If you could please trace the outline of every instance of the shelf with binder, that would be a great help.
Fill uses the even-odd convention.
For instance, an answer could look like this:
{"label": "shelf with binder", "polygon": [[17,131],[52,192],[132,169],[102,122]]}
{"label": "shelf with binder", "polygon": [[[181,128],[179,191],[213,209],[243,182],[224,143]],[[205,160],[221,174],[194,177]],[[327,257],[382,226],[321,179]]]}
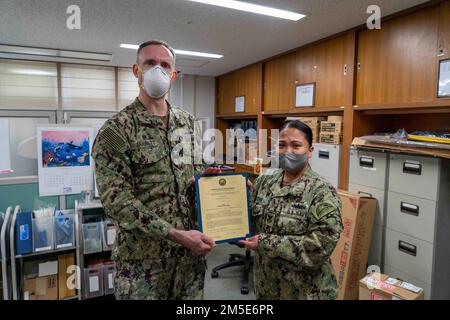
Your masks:
{"label": "shelf with binder", "polygon": [[59,253],[63,253],[69,251],[76,250],[76,248],[75,246],[72,246],[68,247],[59,249],[55,249],[48,251],[38,252],[22,255],[15,255],[15,258],[18,259],[34,258],[37,257],[48,255]]}
{"label": "shelf with binder", "polygon": [[14,240],[14,246],[15,258],[25,258],[54,253],[58,253],[69,250],[73,250],[76,248],[75,233],[75,216],[73,210],[58,210],[50,217],[46,217],[37,219],[32,212],[23,212],[19,209],[13,217],[13,224],[11,227],[11,240]]}
{"label": "shelf with binder", "polygon": [[80,269],[80,282],[81,286],[80,299],[88,299],[97,298],[114,293],[114,279],[115,267],[112,261],[110,261],[111,251],[115,240],[116,232],[115,226],[108,220],[105,217],[102,205],[98,200],[87,204],[75,201],[75,210],[79,224],[77,228],[78,237],[81,239],[77,248],[77,253]]}
{"label": "shelf with binder", "polygon": [[[236,168],[236,170],[248,172],[253,172],[253,162],[257,156],[257,127],[258,125],[256,116],[249,118],[216,118],[216,126],[222,135],[221,139],[216,137],[217,144],[216,147],[216,159],[222,159],[225,165],[229,165]],[[233,151],[233,157],[231,154]]]}
{"label": "shelf with binder", "polygon": [[[58,260],[68,253],[71,266],[76,264],[76,258],[74,252],[70,255],[70,251],[75,251],[77,244],[75,226],[77,222],[73,210],[57,210],[55,215],[37,218],[32,212],[22,212],[21,207],[16,205],[11,221],[9,232],[9,249],[11,269],[11,283],[12,299],[37,300],[43,299],[50,300],[73,298],[77,297],[76,288],[65,291],[59,295],[58,288],[59,283],[67,283],[67,267],[63,270],[58,269]],[[43,271],[48,262],[53,262],[57,270],[49,273]],[[26,271],[29,265],[35,265],[32,274]],[[68,291],[70,296],[66,295]]]}
{"label": "shelf with binder", "polygon": [[10,288],[9,265],[8,266],[9,260],[8,254],[9,246],[9,228],[13,212],[13,207],[8,207],[6,211],[2,222],[0,225],[0,256],[1,264],[2,286],[2,300],[8,300],[10,296]]}

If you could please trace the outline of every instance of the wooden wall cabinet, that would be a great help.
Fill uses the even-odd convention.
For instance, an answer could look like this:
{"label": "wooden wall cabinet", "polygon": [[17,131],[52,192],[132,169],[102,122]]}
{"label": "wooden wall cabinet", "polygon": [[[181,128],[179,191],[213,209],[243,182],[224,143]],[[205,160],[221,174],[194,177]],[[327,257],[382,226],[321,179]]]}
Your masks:
{"label": "wooden wall cabinet", "polygon": [[296,53],[294,52],[271,60],[265,63],[264,68],[264,88],[263,92],[264,98],[264,111],[285,111],[287,112],[293,108],[295,104],[295,91],[296,69]]}
{"label": "wooden wall cabinet", "polygon": [[261,93],[262,87],[261,83],[262,75],[262,64],[255,64],[219,77],[218,79],[217,94],[217,111],[219,115],[226,115],[235,114],[235,98],[241,96],[245,96],[245,111],[241,113],[236,113],[241,115],[255,114],[260,111],[261,101]]}
{"label": "wooden wall cabinet", "polygon": [[235,73],[229,73],[231,74],[224,75],[218,78],[216,100],[217,98],[217,114],[228,114],[234,112],[235,100]]}
{"label": "wooden wall cabinet", "polygon": [[[315,107],[319,108],[328,107],[340,107],[344,105],[345,77],[352,65],[351,61],[346,64],[345,57],[345,35],[325,41],[311,47],[304,48],[297,51],[297,76],[296,80],[298,84],[316,82],[316,88]],[[345,65],[347,67],[344,71]]]}
{"label": "wooden wall cabinet", "polygon": [[450,1],[446,1],[440,4],[439,15],[439,24],[438,47],[438,56],[439,60],[446,59],[450,59]]}
{"label": "wooden wall cabinet", "polygon": [[[295,110],[301,110],[295,107],[295,89],[297,85],[312,83],[316,84],[315,95],[315,107],[319,108],[328,107],[340,107],[344,105],[345,76],[345,70],[348,74],[348,68],[352,68],[352,62],[346,62],[345,57],[346,36],[341,36],[336,38],[325,41],[315,45],[302,48],[293,53],[288,54],[271,60],[265,63],[264,70],[264,111],[271,112],[295,112]],[[347,64],[347,70],[343,69]]]}
{"label": "wooden wall cabinet", "polygon": [[435,6],[381,23],[381,30],[362,29],[359,33],[358,44],[358,59],[356,93],[356,105],[381,105],[408,104],[422,102],[432,102],[436,95],[436,81],[437,77],[436,58],[438,49],[437,38],[439,19],[439,6]]}

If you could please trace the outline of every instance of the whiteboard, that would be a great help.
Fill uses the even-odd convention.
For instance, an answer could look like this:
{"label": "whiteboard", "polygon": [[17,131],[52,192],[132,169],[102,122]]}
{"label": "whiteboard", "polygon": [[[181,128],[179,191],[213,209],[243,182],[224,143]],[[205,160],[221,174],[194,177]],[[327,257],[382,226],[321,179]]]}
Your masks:
{"label": "whiteboard", "polygon": [[10,147],[10,141],[9,120],[7,119],[0,119],[0,173],[8,173],[12,172],[11,168]]}

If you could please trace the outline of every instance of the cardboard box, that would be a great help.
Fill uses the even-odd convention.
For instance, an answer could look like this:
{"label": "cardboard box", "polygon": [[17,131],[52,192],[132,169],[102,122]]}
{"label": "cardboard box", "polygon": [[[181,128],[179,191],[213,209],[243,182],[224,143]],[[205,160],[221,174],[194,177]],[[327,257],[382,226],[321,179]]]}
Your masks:
{"label": "cardboard box", "polygon": [[403,152],[415,154],[425,155],[432,156],[440,158],[445,158],[450,159],[450,150],[446,149],[428,148],[419,147],[415,146],[393,145],[378,143],[367,141],[357,137],[353,139],[352,146],[358,146],[366,148],[389,150],[397,152]]}
{"label": "cardboard box", "polygon": [[38,267],[40,262],[42,262],[42,260],[31,260],[29,261],[24,261],[23,266],[23,272],[22,270],[23,278],[24,280],[29,279],[37,278],[39,275],[39,269]]}
{"label": "cardboard box", "polygon": [[358,300],[358,294],[359,280],[365,276],[366,272],[366,267],[372,232],[377,203],[376,199],[367,197],[341,190],[338,192],[342,202],[342,220],[344,229],[333,253],[331,259],[339,287],[338,300]]}
{"label": "cardboard box", "polygon": [[327,133],[321,132],[320,133],[319,137],[319,141],[320,143],[333,144],[341,144],[343,136],[342,133],[331,133],[325,132]]}
{"label": "cardboard box", "polygon": [[324,133],[341,133],[343,130],[343,124],[342,122],[338,122],[322,121],[320,125],[321,125],[321,132]]}
{"label": "cardboard box", "polygon": [[311,127],[314,126],[319,126],[320,128],[320,123],[327,120],[327,118],[326,116],[322,116],[320,117],[288,117],[287,116],[286,121],[292,121],[297,120],[302,122]]}
{"label": "cardboard box", "polygon": [[314,126],[310,126],[310,127],[312,131],[313,137],[313,141],[311,142],[315,143],[319,143],[320,131],[320,125],[316,125]]}
{"label": "cardboard box", "polygon": [[58,261],[56,260],[52,260],[54,261],[46,261],[38,264],[38,277],[42,277],[52,275],[57,275],[58,273]]}
{"label": "cardboard box", "polygon": [[424,294],[423,289],[409,283],[392,278],[387,275],[376,273],[371,273],[359,281],[359,300],[424,300]]}
{"label": "cardboard box", "polygon": [[343,122],[343,116],[328,116],[327,121],[330,122]]}
{"label": "cardboard box", "polygon": [[75,257],[73,253],[61,255],[58,256],[58,298],[63,299],[75,296],[76,292],[75,287],[74,289],[70,289],[67,284],[67,281],[69,277],[73,276],[73,273],[67,273],[69,266],[75,265]]}
{"label": "cardboard box", "polygon": [[24,280],[24,300],[58,300],[58,279],[57,275],[51,275],[49,276],[41,277],[30,279]]}

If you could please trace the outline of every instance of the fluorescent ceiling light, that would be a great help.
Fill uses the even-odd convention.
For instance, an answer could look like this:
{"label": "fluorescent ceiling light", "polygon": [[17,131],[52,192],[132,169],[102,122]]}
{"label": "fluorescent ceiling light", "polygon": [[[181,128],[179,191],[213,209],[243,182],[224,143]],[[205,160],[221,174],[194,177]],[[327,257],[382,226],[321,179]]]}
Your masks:
{"label": "fluorescent ceiling light", "polygon": [[139,45],[127,44],[123,44],[123,43],[119,46],[122,48],[133,49],[137,50],[139,47]]}
{"label": "fluorescent ceiling light", "polygon": [[[219,59],[223,57],[223,55],[217,54],[205,53],[201,52],[191,51],[182,50],[174,49],[175,53],[179,55],[186,55],[193,56],[210,58]],[[127,44],[122,43],[120,46],[121,48],[132,49],[137,50],[139,47],[139,45]]]}
{"label": "fluorescent ceiling light", "polygon": [[185,55],[203,57],[219,59],[223,57],[223,55],[206,53],[192,51],[180,50],[174,49],[175,53],[181,55]]}
{"label": "fluorescent ceiling light", "polygon": [[97,53],[66,50],[52,49],[29,47],[9,45],[0,45],[0,53],[13,54],[24,55],[41,56],[45,57],[66,58],[85,60],[104,61],[111,62],[113,57],[112,54]]}
{"label": "fluorescent ceiling light", "polygon": [[219,0],[221,1],[213,0],[187,0],[189,1],[218,6],[233,9],[254,13],[275,17],[295,21],[297,21],[305,17],[305,15],[297,13],[284,10],[277,9],[269,7],[258,5],[245,2],[232,0]]}

